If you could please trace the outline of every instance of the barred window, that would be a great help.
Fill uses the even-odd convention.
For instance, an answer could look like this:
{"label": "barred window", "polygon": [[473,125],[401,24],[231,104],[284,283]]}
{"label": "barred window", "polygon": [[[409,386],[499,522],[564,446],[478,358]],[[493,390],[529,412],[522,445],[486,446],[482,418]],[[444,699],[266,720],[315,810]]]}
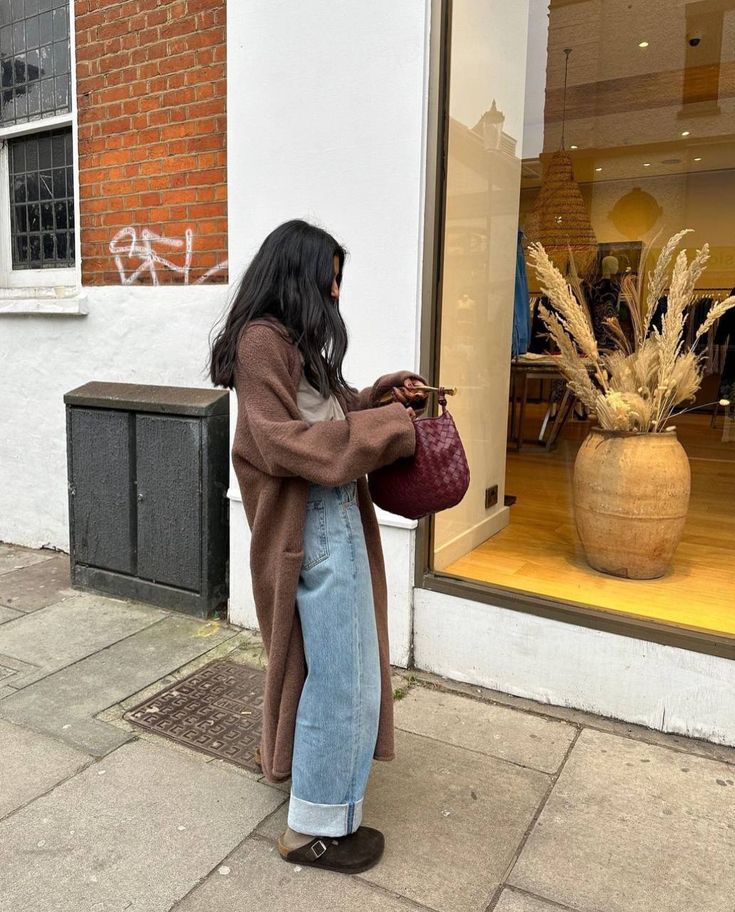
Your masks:
{"label": "barred window", "polygon": [[72,134],[70,128],[51,132],[12,139],[9,144],[12,251],[12,269],[22,269],[73,266],[75,249]]}
{"label": "barred window", "polygon": [[70,44],[71,0],[0,0],[0,285],[16,287],[56,286],[67,284],[75,263],[75,203],[74,196],[73,99]]}

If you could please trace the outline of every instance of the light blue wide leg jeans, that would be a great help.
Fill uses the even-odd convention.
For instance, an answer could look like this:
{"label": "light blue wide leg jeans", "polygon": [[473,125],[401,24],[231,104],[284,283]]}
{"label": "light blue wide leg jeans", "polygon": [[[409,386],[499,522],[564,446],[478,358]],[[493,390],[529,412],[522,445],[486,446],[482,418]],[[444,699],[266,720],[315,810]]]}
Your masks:
{"label": "light blue wide leg jeans", "polygon": [[299,833],[337,837],[357,831],[362,818],[363,798],[371,768],[377,738],[381,690],[378,645],[369,562],[358,504],[356,481],[336,487],[310,486],[304,537],[304,556],[297,594],[297,604],[303,635],[307,673],[296,716],[288,826]]}

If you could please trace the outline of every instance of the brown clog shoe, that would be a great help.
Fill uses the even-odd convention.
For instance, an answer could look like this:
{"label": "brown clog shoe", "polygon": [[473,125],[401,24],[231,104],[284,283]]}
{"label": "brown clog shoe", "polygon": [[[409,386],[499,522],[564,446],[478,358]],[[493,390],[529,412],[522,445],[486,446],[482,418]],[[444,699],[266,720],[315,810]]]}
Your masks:
{"label": "brown clog shoe", "polygon": [[340,837],[317,837],[302,847],[290,850],[278,839],[277,843],[279,852],[287,862],[304,866],[310,866],[347,874],[356,874],[367,870],[377,864],[384,852],[384,836],[379,830],[361,825],[354,833]]}

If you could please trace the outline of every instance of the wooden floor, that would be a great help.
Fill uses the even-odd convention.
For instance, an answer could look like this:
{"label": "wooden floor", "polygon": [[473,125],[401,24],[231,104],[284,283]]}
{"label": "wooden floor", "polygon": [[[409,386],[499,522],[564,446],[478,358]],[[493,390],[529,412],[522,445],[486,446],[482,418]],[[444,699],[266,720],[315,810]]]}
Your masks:
{"label": "wooden floor", "polygon": [[[692,492],[688,522],[670,574],[660,580],[636,581],[618,579],[593,571],[586,563],[575,530],[571,504],[571,479],[575,454],[589,427],[585,422],[569,422],[560,439],[558,448],[550,453],[530,443],[519,453],[508,451],[506,493],[517,495],[517,503],[511,507],[509,526],[443,571],[457,576],[645,618],[654,618],[666,623],[735,637],[735,443],[722,443],[722,417],[718,429],[711,429],[708,415],[687,415],[676,419],[680,439],[691,458]],[[540,416],[530,410],[525,434],[529,436],[540,423]]]}

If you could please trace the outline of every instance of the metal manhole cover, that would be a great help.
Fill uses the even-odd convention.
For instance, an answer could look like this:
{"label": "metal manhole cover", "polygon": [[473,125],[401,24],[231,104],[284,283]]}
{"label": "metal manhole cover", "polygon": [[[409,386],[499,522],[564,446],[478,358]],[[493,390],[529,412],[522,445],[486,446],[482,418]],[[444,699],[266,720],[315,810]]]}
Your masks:
{"label": "metal manhole cover", "polygon": [[123,717],[134,724],[197,750],[257,772],[261,769],[255,762],[255,750],[260,741],[265,672],[225,659],[212,662],[125,713]]}

